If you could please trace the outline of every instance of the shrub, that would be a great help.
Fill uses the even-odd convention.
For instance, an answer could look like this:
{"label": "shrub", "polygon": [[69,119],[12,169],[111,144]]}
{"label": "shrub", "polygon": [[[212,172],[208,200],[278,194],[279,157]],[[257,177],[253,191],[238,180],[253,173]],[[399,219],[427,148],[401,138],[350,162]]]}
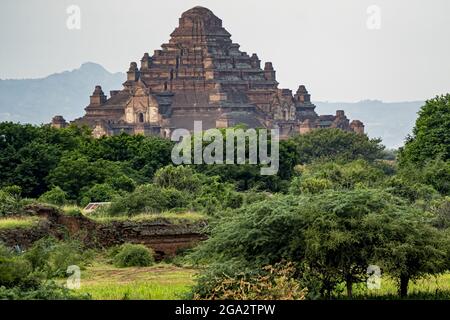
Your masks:
{"label": "shrub", "polygon": [[189,167],[169,165],[158,170],[155,174],[154,179],[154,183],[158,186],[162,188],[174,188],[178,190],[182,190],[192,192],[197,192],[201,185],[204,178],[203,175],[194,172],[194,170]]}
{"label": "shrub", "polygon": [[103,184],[96,184],[90,188],[86,190],[81,192],[81,197],[82,199],[80,204],[84,207],[91,202],[108,202],[118,195],[118,194],[111,185],[105,183]]}
{"label": "shrub", "polygon": [[10,185],[12,186],[7,186],[2,188],[1,190],[5,192],[10,194],[11,195],[16,197],[20,197],[22,192],[22,188],[20,186],[14,185]]}
{"label": "shrub", "polygon": [[22,207],[20,202],[20,198],[17,196],[10,193],[6,190],[1,188],[0,193],[0,216],[5,216],[20,213]]}
{"label": "shrub", "polygon": [[157,213],[175,208],[179,208],[186,207],[189,203],[189,199],[190,197],[188,193],[171,188],[161,188],[151,184],[138,186],[134,192],[123,195],[114,199],[111,205],[108,209],[108,212],[113,215],[132,215],[142,213]]}
{"label": "shrub", "polygon": [[51,281],[47,283],[43,283],[33,287],[17,287],[7,288],[0,285],[0,300],[83,300],[90,299],[90,294],[78,294],[71,290],[61,286],[54,282]]}
{"label": "shrub", "polygon": [[75,206],[67,206],[63,207],[63,213],[68,216],[71,216],[78,217],[83,215],[81,209],[79,207]]}
{"label": "shrub", "polygon": [[215,265],[210,268],[210,272],[206,273],[200,278],[198,283],[193,289],[193,299],[221,300],[305,300],[306,289],[302,289],[300,284],[295,278],[295,268],[292,263],[284,264],[280,263],[273,266],[269,265],[255,271],[250,270],[246,271],[242,271],[241,269],[225,268]]}
{"label": "shrub", "polygon": [[200,189],[197,196],[192,202],[193,209],[204,212],[208,214],[213,214],[229,208],[233,209],[238,208],[243,204],[243,195],[235,191],[234,184],[219,181],[219,177],[215,176],[213,177],[208,177],[204,184]]}
{"label": "shrub", "polygon": [[70,290],[59,285],[53,281],[46,281],[45,272],[39,271],[37,267],[43,265],[48,255],[44,253],[44,256],[35,255],[34,260],[30,261],[30,256],[21,255],[12,251],[0,244],[0,300],[16,300],[37,299],[44,300],[67,299],[88,299],[90,295],[79,295]]}
{"label": "shrub", "polygon": [[430,186],[415,182],[412,182],[400,176],[394,176],[389,178],[385,181],[384,185],[387,189],[386,190],[390,193],[396,196],[409,200],[410,202],[414,202],[420,199],[424,200],[429,201],[435,198],[439,197],[439,193]]}
{"label": "shrub", "polygon": [[85,250],[80,242],[73,240],[67,240],[62,242],[50,237],[37,241],[30,249],[25,252],[24,257],[26,259],[30,262],[34,270],[41,271],[45,273],[49,278],[54,277],[65,277],[66,273],[67,267],[71,265],[76,265],[82,268],[84,267],[92,260],[91,251]]}
{"label": "shrub", "polygon": [[431,211],[434,215],[435,217],[433,223],[433,225],[439,229],[446,229],[450,228],[450,197],[447,197],[434,201],[431,206]]}
{"label": "shrub", "polygon": [[113,258],[113,262],[115,266],[120,267],[144,267],[152,265],[154,262],[154,251],[148,248],[143,245],[137,244],[131,244],[127,243],[122,245]]}
{"label": "shrub", "polygon": [[39,201],[60,206],[64,205],[67,201],[67,193],[60,188],[60,187],[56,186],[42,195],[39,199]]}
{"label": "shrub", "polygon": [[299,177],[295,177],[293,180],[289,191],[294,194],[299,192],[303,193],[312,194],[319,193],[327,189],[332,189],[332,184],[329,180],[321,178],[309,178],[303,179]]}
{"label": "shrub", "polygon": [[290,192],[297,195],[299,192],[312,194],[319,193],[325,190],[330,189],[340,190],[341,189],[354,189],[360,187],[371,187],[375,186],[385,178],[385,174],[378,163],[370,163],[364,160],[358,160],[347,163],[329,162],[320,162],[312,164],[295,167],[295,171],[300,176],[294,178],[291,183]]}

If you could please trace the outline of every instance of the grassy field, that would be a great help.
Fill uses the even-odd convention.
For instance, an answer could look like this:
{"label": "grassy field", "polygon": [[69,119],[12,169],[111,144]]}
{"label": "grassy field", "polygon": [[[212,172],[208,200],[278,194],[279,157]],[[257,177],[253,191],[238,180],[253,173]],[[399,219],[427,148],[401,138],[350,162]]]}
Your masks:
{"label": "grassy field", "polygon": [[[450,273],[446,273],[438,276],[431,276],[416,280],[417,281],[410,281],[407,299],[450,299]],[[354,298],[359,299],[398,299],[397,292],[397,285],[396,280],[384,275],[381,279],[381,284],[380,289],[375,289],[369,290],[364,282],[353,286],[354,294]],[[340,297],[346,299],[345,290],[345,283],[339,288],[341,292]]]}
{"label": "grassy field", "polygon": [[[178,267],[168,264],[161,263],[151,267],[137,268],[118,268],[105,264],[97,264],[82,271],[81,287],[78,292],[91,294],[93,299],[112,300],[130,299],[135,300],[175,300],[184,298],[194,283],[195,269]],[[441,276],[425,278],[410,284],[409,299],[450,299],[450,272]],[[382,276],[381,289],[377,290],[368,290],[365,284],[354,285],[354,299],[398,299],[395,280]],[[343,285],[341,298],[346,299]]]}
{"label": "grassy field", "polygon": [[0,221],[0,230],[9,229],[19,229],[19,228],[23,229],[32,228],[36,226],[41,220],[41,218],[33,216],[25,216],[21,217],[13,217],[1,218]]}
{"label": "grassy field", "polygon": [[82,272],[81,287],[78,291],[81,293],[90,293],[93,299],[110,300],[132,299],[133,300],[169,300],[182,299],[185,294],[189,292],[190,288],[194,282],[193,278],[196,271],[192,269],[178,267],[171,265],[161,263],[150,267],[134,268],[117,268],[110,265],[100,264],[89,267]]}

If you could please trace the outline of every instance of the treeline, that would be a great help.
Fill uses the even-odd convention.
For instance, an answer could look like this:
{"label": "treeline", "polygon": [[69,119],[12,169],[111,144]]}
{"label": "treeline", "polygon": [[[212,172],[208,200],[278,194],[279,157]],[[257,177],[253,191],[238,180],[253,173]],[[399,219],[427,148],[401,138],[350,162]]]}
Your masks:
{"label": "treeline", "polygon": [[[170,155],[174,144],[171,141],[157,137],[131,136],[125,134],[97,139],[91,137],[89,130],[76,127],[61,129],[55,129],[48,126],[35,126],[10,123],[0,123],[0,187],[19,186],[22,197],[37,198],[41,197],[48,198],[54,193],[59,197],[63,192],[67,200],[83,205],[91,201],[110,201],[114,195],[132,191],[139,185],[151,183],[157,170],[172,163]],[[373,160],[382,157],[382,147],[379,140],[371,140],[366,137],[335,130],[319,130],[310,134],[280,142],[280,169],[277,176],[260,176],[259,167],[252,165],[193,165],[193,170],[211,177],[216,176],[220,181],[234,184],[239,192],[251,189],[275,192],[286,192],[289,186],[289,181],[293,175],[295,165],[321,159],[338,160],[351,160],[360,158]]]}

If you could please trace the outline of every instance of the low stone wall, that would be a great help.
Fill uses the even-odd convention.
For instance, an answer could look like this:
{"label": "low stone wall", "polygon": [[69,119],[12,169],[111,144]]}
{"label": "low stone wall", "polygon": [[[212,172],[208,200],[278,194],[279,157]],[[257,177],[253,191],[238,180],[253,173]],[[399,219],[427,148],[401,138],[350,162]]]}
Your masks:
{"label": "low stone wall", "polygon": [[207,222],[173,224],[163,219],[152,221],[116,221],[105,223],[99,223],[83,216],[67,216],[62,214],[55,208],[39,206],[31,206],[26,209],[31,214],[45,218],[36,227],[28,229],[16,229],[0,230],[0,241],[11,247],[18,245],[22,248],[26,248],[39,239],[50,235],[60,239],[68,236],[78,238],[90,247],[105,248],[124,243],[139,243],[147,246],[155,251],[157,260],[169,256],[174,256],[178,251],[190,248],[206,238],[202,231]]}

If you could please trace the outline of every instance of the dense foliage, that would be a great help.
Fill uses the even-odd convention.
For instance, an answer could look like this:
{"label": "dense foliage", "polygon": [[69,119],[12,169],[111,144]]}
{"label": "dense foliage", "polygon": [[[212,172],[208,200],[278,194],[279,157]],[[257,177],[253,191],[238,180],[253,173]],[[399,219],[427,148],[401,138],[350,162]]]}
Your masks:
{"label": "dense foliage", "polygon": [[88,251],[84,250],[78,242],[72,241],[60,242],[52,238],[46,238],[38,241],[30,249],[25,252],[18,250],[13,250],[0,244],[0,299],[42,299],[46,300],[63,299],[86,299],[90,296],[79,295],[57,283],[52,279],[60,277],[65,277],[69,275],[66,272],[69,265],[77,265],[82,268],[92,259]]}
{"label": "dense foliage", "polygon": [[419,116],[414,127],[412,136],[408,137],[405,145],[400,151],[400,167],[405,176],[412,175],[415,180],[419,182],[431,185],[441,193],[449,195],[450,193],[450,93],[428,100],[419,112]]}
{"label": "dense foliage", "polygon": [[401,152],[401,162],[412,162],[418,164],[422,164],[431,159],[435,159],[439,157],[444,161],[450,160],[450,94],[439,96],[433,99],[428,100],[419,112],[419,116],[414,127],[412,136],[407,139],[405,146]]}
{"label": "dense foliage", "polygon": [[[280,169],[277,175],[261,176],[259,165],[173,165],[170,157],[173,144],[169,140],[153,137],[120,135],[93,139],[88,130],[72,127],[57,130],[47,126],[35,126],[6,123],[0,123],[0,216],[17,215],[29,198],[59,206],[74,204],[83,206],[90,202],[111,202],[92,215],[131,216],[146,213],[157,214],[168,211],[177,213],[194,211],[209,215],[208,239],[187,257],[189,263],[206,264],[193,291],[195,298],[285,299],[324,298],[339,296],[344,285],[349,298],[353,295],[354,285],[366,281],[368,265],[377,265],[386,274],[398,281],[399,295],[406,296],[410,282],[425,276],[447,272],[450,268],[450,165],[445,150],[449,143],[442,129],[447,123],[448,98],[441,97],[426,103],[413,135],[402,152],[399,166],[393,158],[394,154],[385,152],[380,140],[336,129],[315,130],[280,142]],[[89,252],[76,242],[60,243],[49,238],[38,242],[26,253],[2,253],[1,260],[0,297],[14,297],[23,286],[31,290],[28,296],[45,296],[50,287],[43,287],[43,278],[63,276],[68,264],[87,265]],[[151,265],[154,261],[154,253],[142,246],[127,244],[114,249],[110,259],[119,267]]]}

